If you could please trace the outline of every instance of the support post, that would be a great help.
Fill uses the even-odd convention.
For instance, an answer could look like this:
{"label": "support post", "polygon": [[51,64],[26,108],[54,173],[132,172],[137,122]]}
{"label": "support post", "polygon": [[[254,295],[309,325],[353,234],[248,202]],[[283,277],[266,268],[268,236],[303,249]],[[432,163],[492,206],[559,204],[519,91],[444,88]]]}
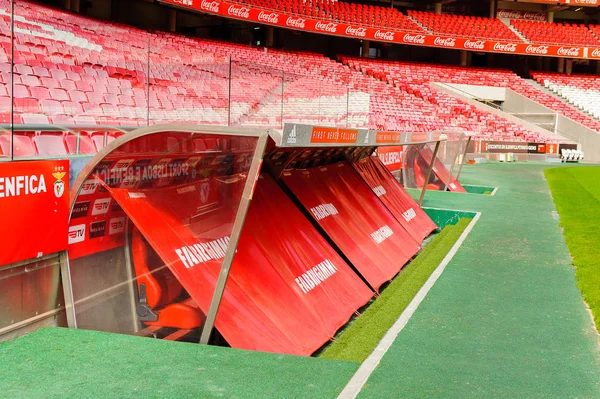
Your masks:
{"label": "support post", "polygon": [[225,288],[245,220],[257,179],[258,179],[268,135],[263,133],[258,139],[250,169],[247,176],[247,180],[245,186],[233,226],[227,252],[223,260],[207,316],[201,333],[200,344],[208,344],[209,339],[212,332]]}
{"label": "support post", "polygon": [[229,60],[229,64],[228,89],[228,125],[226,126],[231,126],[231,110],[232,106],[231,101],[232,79],[232,60],[231,56]]}
{"label": "support post", "polygon": [[468,65],[468,52],[465,50],[461,50],[460,53],[460,65],[463,66],[463,67]]}
{"label": "support post", "polygon": [[563,58],[559,58],[558,61],[558,73],[564,73],[565,63],[565,59]]}
{"label": "support post", "polygon": [[80,4],[81,6],[80,0],[71,0],[71,11],[73,11],[75,13],[80,13]]}
{"label": "support post", "polygon": [[177,10],[172,8],[169,9],[168,20],[168,26],[169,32],[174,33],[176,32],[177,28]]}
{"label": "support post", "polygon": [[600,74],[600,60],[599,60],[597,61],[596,62],[596,74]]}
{"label": "support post", "polygon": [[269,27],[266,27],[266,47],[272,48],[273,46],[274,48],[274,36],[275,28],[271,26],[267,26]]}
{"label": "support post", "polygon": [[441,3],[435,3],[435,13],[438,14],[442,14],[443,4]]}
{"label": "support post", "polygon": [[459,169],[456,178],[457,182],[458,181],[464,164],[466,159],[466,155],[468,151],[469,146],[471,142],[472,138],[470,135],[468,138],[467,144],[464,151],[462,161],[460,164]]}
{"label": "support post", "polygon": [[420,207],[421,205],[425,195],[427,185],[429,184],[429,180],[430,180],[434,165],[436,159],[440,144],[440,141],[437,141],[436,144],[431,161],[431,163],[427,173],[420,197],[418,203]]}
{"label": "support post", "polygon": [[549,11],[547,14],[547,22],[554,22],[554,13],[553,11]]}
{"label": "support post", "polygon": [[68,257],[67,253],[68,252],[64,251],[59,254],[60,272],[61,270],[63,292],[65,303],[65,312],[67,319],[67,326],[70,328],[77,328],[76,314],[74,307],[74,299],[72,287],[72,282]]}
{"label": "support post", "polygon": [[573,60],[571,59],[567,59],[565,63],[566,63],[565,71],[567,75],[571,75],[573,66]]}
{"label": "support post", "polygon": [[370,41],[366,40],[362,40],[362,58],[367,58],[369,57],[370,47]]}
{"label": "support post", "polygon": [[497,8],[497,1],[495,0],[491,0],[490,3],[489,17],[492,18],[496,18],[497,12],[496,14]]}

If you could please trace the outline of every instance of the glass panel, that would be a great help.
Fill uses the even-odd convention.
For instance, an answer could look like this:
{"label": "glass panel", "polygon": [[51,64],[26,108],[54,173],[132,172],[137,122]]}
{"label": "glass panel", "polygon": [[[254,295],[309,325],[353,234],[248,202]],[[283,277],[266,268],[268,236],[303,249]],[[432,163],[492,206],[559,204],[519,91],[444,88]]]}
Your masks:
{"label": "glass panel", "polygon": [[267,65],[243,61],[232,61],[231,76],[231,105],[230,126],[258,126],[268,128],[282,128],[282,84],[284,72]]}
{"label": "glass panel", "polygon": [[99,163],[81,189],[75,202],[69,233],[69,255],[77,324],[81,328],[141,335],[159,328],[167,335],[174,329],[189,329],[195,336],[209,306],[214,286],[227,245],[257,141],[255,137],[173,132],[162,132],[136,138],[122,145]]}
{"label": "glass panel", "polygon": [[152,36],[150,46],[149,124],[178,123],[205,124],[227,126],[229,110],[229,59],[214,52],[204,51],[198,47],[198,39],[163,33]]}
{"label": "glass panel", "polygon": [[12,8],[13,7],[12,0],[1,0],[0,5],[0,106],[0,161],[12,159],[13,147],[12,131],[10,127],[12,107],[12,85],[11,62],[13,42],[11,36],[11,29],[13,21]]}
{"label": "glass panel", "polygon": [[81,129],[82,126],[121,126],[130,128],[147,125],[148,34],[138,29],[96,20],[61,10],[23,1],[15,1],[14,72],[14,110],[15,134],[15,157],[29,157],[34,156],[53,157],[82,153],[93,153],[100,149],[94,136],[106,133],[97,129]]}

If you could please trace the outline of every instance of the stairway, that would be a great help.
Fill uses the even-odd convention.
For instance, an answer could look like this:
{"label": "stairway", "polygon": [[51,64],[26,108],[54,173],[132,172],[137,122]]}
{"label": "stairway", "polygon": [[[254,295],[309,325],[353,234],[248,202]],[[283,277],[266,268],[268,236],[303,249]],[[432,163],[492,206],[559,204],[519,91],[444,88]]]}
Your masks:
{"label": "stairway", "polygon": [[523,41],[527,43],[531,43],[522,33],[513,26],[510,24],[510,20],[505,18],[499,18],[500,20]]}

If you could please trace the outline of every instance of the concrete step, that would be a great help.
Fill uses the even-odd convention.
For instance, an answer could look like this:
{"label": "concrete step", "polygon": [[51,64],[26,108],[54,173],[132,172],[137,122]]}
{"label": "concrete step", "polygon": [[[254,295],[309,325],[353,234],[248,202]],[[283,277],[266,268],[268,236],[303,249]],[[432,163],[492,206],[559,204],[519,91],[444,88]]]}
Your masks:
{"label": "concrete step", "polygon": [[499,18],[504,24],[525,42],[527,43],[531,43],[520,31],[510,24],[510,20],[505,18]]}

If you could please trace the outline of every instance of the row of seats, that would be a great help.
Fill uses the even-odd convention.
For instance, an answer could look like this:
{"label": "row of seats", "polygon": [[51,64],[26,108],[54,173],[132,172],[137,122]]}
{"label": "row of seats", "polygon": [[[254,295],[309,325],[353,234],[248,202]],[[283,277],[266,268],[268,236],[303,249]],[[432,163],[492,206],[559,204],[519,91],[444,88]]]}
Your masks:
{"label": "row of seats", "polygon": [[34,157],[38,156],[49,157],[53,157],[80,154],[93,154],[99,151],[106,145],[116,139],[121,134],[114,132],[82,132],[78,134],[47,131],[31,131],[29,132],[15,132],[14,135],[7,133],[0,135],[0,158],[13,157]]}
{"label": "row of seats", "polygon": [[541,43],[561,45],[562,44],[588,46],[600,46],[600,41],[595,33],[596,27],[592,25],[589,29],[586,25],[582,24],[554,23],[534,21],[511,20],[511,24],[525,37],[532,42],[537,43]]}
{"label": "row of seats", "polygon": [[569,75],[541,72],[532,73],[533,78],[560,97],[566,102],[595,118],[600,120],[600,76],[596,75]]}
{"label": "row of seats", "polygon": [[408,10],[408,15],[424,27],[431,33],[442,35],[453,36],[513,41],[522,41],[506,24],[504,24],[500,19],[443,14]]}

